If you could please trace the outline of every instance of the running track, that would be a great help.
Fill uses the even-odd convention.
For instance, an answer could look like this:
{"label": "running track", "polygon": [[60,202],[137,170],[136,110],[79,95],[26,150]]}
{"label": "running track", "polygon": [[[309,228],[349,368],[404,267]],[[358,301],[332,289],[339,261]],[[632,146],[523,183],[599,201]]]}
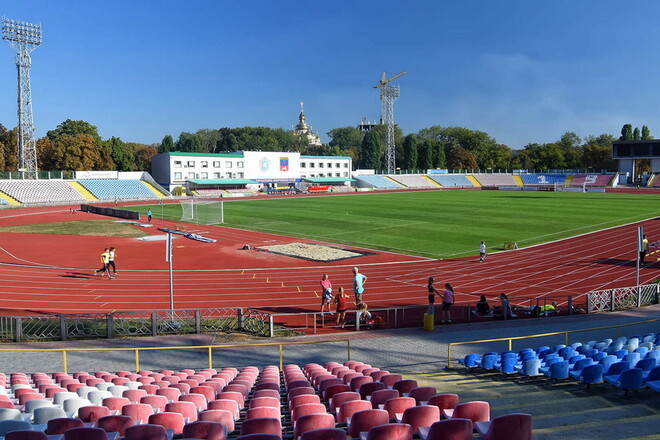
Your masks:
{"label": "running track", "polygon": [[[542,297],[562,299],[594,290],[635,285],[635,243],[637,226],[642,225],[651,241],[660,236],[660,218],[645,221],[519,250],[490,254],[484,264],[478,263],[478,257],[449,260],[432,260],[391,253],[376,252],[372,255],[331,263],[320,263],[251,250],[239,250],[246,243],[256,246],[303,240],[220,227],[201,226],[192,231],[217,239],[218,243],[208,244],[178,237],[174,242],[174,276],[175,308],[253,307],[272,312],[315,311],[319,309],[319,281],[322,273],[328,273],[335,289],[343,285],[351,295],[352,266],[357,265],[368,278],[364,299],[373,308],[399,305],[426,304],[426,279],[433,274],[438,283],[451,282],[457,291],[457,302],[474,302],[480,294],[494,299],[499,293],[507,293],[513,303],[523,298]],[[43,312],[71,313],[169,309],[169,278],[164,256],[164,242],[94,236],[36,235],[0,232],[0,297],[4,314]],[[99,220],[99,216],[82,213],[72,216],[67,206],[0,211],[0,226],[78,220]],[[119,276],[113,280],[91,275],[100,263],[98,257],[103,247],[116,246]],[[660,262],[655,262],[657,255],[647,259],[647,265],[641,271],[641,282],[645,283],[660,277]],[[173,222],[153,220],[156,227],[173,227]],[[154,228],[147,231],[155,235],[162,234]]]}

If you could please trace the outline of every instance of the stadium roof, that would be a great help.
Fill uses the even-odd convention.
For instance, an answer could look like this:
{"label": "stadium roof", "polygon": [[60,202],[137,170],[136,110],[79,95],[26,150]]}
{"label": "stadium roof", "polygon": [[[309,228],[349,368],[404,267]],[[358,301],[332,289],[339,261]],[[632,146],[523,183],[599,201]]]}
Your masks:
{"label": "stadium roof", "polygon": [[210,180],[189,180],[189,182],[199,186],[210,185],[217,185],[215,186],[224,185],[240,185],[255,184],[259,184],[256,181],[248,179],[214,179]]}
{"label": "stadium roof", "polygon": [[168,152],[169,155],[174,156],[194,156],[217,157],[244,157],[243,152],[235,153],[211,153],[189,152]]}
{"label": "stadium roof", "polygon": [[304,181],[312,183],[328,183],[345,182],[349,181],[352,182],[356,180],[350,178],[332,177],[319,177],[317,178],[303,178]]}

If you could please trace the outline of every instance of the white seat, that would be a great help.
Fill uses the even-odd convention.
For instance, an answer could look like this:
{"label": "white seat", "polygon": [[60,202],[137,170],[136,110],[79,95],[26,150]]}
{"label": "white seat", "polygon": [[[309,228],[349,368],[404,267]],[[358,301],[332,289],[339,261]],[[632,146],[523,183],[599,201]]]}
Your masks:
{"label": "white seat", "polygon": [[125,386],[129,389],[133,389],[131,390],[138,389],[142,384],[142,383],[134,381],[124,382],[123,386]]}
{"label": "white seat", "polygon": [[62,391],[54,394],[53,399],[53,403],[56,405],[62,405],[62,404],[65,400],[75,398],[79,398],[78,394],[74,392]]}
{"label": "white seat", "polygon": [[103,391],[107,391],[110,387],[115,386],[112,382],[100,382],[95,385],[95,387],[99,390]]}
{"label": "white seat", "polygon": [[33,424],[47,424],[49,420],[57,418],[63,418],[68,417],[66,413],[61,407],[57,406],[48,406],[44,407],[36,408],[33,414]]}
{"label": "white seat", "polygon": [[130,389],[127,386],[115,385],[110,387],[109,387],[107,391],[111,392],[113,396],[118,397],[122,397],[123,391]]}
{"label": "white seat", "polygon": [[77,417],[78,410],[79,408],[92,405],[90,401],[87,399],[76,398],[78,399],[68,399],[64,401],[63,406],[64,411],[67,413],[67,417]]}
{"label": "white seat", "polygon": [[23,420],[23,416],[22,418],[21,413],[18,409],[10,408],[0,408],[0,421],[5,420]]}
{"label": "white seat", "polygon": [[80,398],[87,398],[89,392],[95,391],[99,391],[96,387],[88,386],[84,386],[77,389],[76,392]]}
{"label": "white seat", "polygon": [[101,405],[104,398],[109,397],[113,397],[112,393],[108,391],[97,390],[93,391],[92,391],[87,394],[87,399],[94,405]]}

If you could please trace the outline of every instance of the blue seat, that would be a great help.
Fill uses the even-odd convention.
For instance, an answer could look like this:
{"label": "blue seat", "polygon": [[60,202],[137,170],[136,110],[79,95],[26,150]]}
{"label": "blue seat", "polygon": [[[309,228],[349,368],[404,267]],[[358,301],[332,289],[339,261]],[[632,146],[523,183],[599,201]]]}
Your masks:
{"label": "blue seat", "polygon": [[538,352],[538,356],[540,359],[544,359],[548,356],[549,356],[553,355],[558,356],[552,349],[548,348],[545,349]]}
{"label": "blue seat", "polygon": [[590,358],[597,353],[598,353],[598,350],[594,349],[596,348],[592,348],[583,353],[585,356]]}
{"label": "blue seat", "polygon": [[[586,356],[584,355],[573,355],[575,356],[571,356],[568,360],[570,365],[574,365],[576,363],[580,360],[586,359]],[[589,359],[591,359],[590,357]]]}
{"label": "blue seat", "polygon": [[581,375],[581,371],[586,367],[592,364],[593,364],[593,360],[590,358],[585,358],[577,361],[573,366],[570,372],[570,376],[577,380],[578,380]]}
{"label": "blue seat", "polygon": [[655,380],[657,381],[648,381],[646,385],[653,390],[660,393],[660,380]]}
{"label": "blue seat", "polygon": [[612,355],[607,355],[602,359],[597,363],[599,363],[603,366],[603,370],[604,374],[607,374],[611,365],[617,361],[617,360],[616,356]]}
{"label": "blue seat", "polygon": [[643,359],[649,351],[650,350],[646,347],[639,347],[634,350],[635,353],[639,353],[640,354]]}
{"label": "blue seat", "polygon": [[641,369],[643,373],[642,376],[645,381],[648,376],[650,372],[650,371],[656,367],[656,360],[651,358],[649,359],[643,359],[638,362],[635,367]]}
{"label": "blue seat", "polygon": [[514,357],[507,357],[502,360],[502,362],[498,368],[497,366],[497,370],[505,374],[511,374],[516,373],[515,367],[517,363],[517,359]]}
{"label": "blue seat", "polygon": [[627,350],[623,349],[618,349],[620,350],[616,350],[613,354],[619,359],[621,359],[629,353]]}
{"label": "blue seat", "polygon": [[547,361],[540,369],[540,370],[544,375],[549,376],[550,376],[549,370],[552,365],[559,362],[565,362],[568,366],[568,362],[563,360],[563,358],[557,357],[558,358],[553,358]]}
{"label": "blue seat", "polygon": [[643,379],[650,382],[660,380],[660,366],[657,366],[650,371],[645,376],[643,372]]}
{"label": "blue seat", "polygon": [[459,363],[469,368],[473,368],[478,366],[479,356],[478,354],[469,354],[465,356],[463,360],[459,360]]}
{"label": "blue seat", "polygon": [[569,365],[567,361],[560,361],[550,365],[548,374],[553,381],[554,382],[561,379],[565,379],[569,377]]}
{"label": "blue seat", "polygon": [[572,348],[573,347],[565,347],[565,346],[558,349],[556,347],[555,350],[561,357],[563,357],[566,361],[567,359],[566,355],[574,351]]}
{"label": "blue seat", "polygon": [[540,357],[541,357],[541,353],[545,351],[550,350],[550,353],[555,352],[548,346],[540,346],[542,347],[538,347],[536,351],[539,356]]}
{"label": "blue seat", "polygon": [[609,369],[606,373],[606,376],[609,376],[618,375],[627,370],[630,369],[630,363],[626,361],[620,361],[612,364],[611,364]]}
{"label": "blue seat", "polygon": [[640,361],[642,357],[640,353],[632,352],[634,353],[629,353],[623,357],[623,361],[627,361],[630,363],[631,367],[635,367],[638,361],[639,362]]}
{"label": "blue seat", "polygon": [[612,380],[613,376],[605,376],[605,380],[615,386],[625,391],[625,395],[627,396],[630,390],[637,390],[643,387],[642,370],[638,368],[633,368],[623,372],[614,379],[616,380]]}
{"label": "blue seat", "polygon": [[607,353],[601,351],[601,352],[596,353],[592,356],[590,357],[592,358],[594,362],[599,362],[599,361],[607,356],[608,356]]}
{"label": "blue seat", "polygon": [[481,360],[480,367],[486,370],[491,370],[495,369],[495,363],[497,359],[497,355],[493,354],[489,355],[485,355]]}
{"label": "blue seat", "polygon": [[587,384],[587,389],[593,384],[598,384],[603,383],[603,366],[599,364],[593,364],[587,366],[582,370],[580,375],[578,379],[581,383]]}
{"label": "blue seat", "polygon": [[535,376],[544,375],[539,371],[540,369],[541,363],[540,359],[529,359],[523,363],[519,373],[525,376]]}
{"label": "blue seat", "polygon": [[552,353],[540,359],[542,359],[542,364],[545,366],[550,360],[555,359],[559,359],[559,355],[556,353]]}
{"label": "blue seat", "polygon": [[647,353],[645,357],[646,359],[651,358],[657,359],[655,360],[658,362],[660,362],[660,350],[656,349],[655,350],[651,350]]}
{"label": "blue seat", "polygon": [[577,343],[573,343],[569,346],[575,350],[578,347],[584,345],[580,342],[575,342]]}

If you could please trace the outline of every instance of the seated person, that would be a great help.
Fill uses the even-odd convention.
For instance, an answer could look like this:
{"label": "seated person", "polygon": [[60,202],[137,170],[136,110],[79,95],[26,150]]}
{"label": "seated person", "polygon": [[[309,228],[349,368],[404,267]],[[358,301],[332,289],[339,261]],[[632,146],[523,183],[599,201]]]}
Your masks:
{"label": "seated person", "polygon": [[539,307],[539,311],[540,315],[544,315],[546,316],[550,314],[550,313],[557,312],[558,310],[558,306],[556,301],[554,301],[550,304],[546,304]]}
{"label": "seated person", "polygon": [[501,305],[493,309],[494,316],[500,319],[507,319],[515,316],[512,311],[508,298],[506,294],[500,294],[499,299],[500,297]]}
{"label": "seated person", "polygon": [[486,296],[481,295],[479,300],[476,304],[476,314],[479,315],[483,316],[492,314],[492,310],[487,301],[485,297]]}
{"label": "seated person", "polygon": [[361,323],[368,324],[372,321],[372,315],[368,310],[368,306],[365,302],[361,302],[356,305],[356,310],[360,311],[360,319]]}

